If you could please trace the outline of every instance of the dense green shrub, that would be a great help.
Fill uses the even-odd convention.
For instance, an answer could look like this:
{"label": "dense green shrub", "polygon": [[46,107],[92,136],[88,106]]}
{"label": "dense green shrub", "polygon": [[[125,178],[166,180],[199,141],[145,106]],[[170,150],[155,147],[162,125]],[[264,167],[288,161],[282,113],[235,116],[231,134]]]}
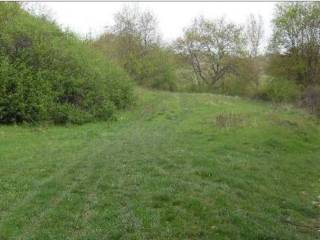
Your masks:
{"label": "dense green shrub", "polygon": [[301,90],[299,86],[293,81],[290,81],[286,79],[280,78],[268,78],[262,87],[257,91],[256,96],[258,98],[275,102],[291,102],[299,99]]}
{"label": "dense green shrub", "polygon": [[21,8],[19,4],[13,3],[1,3],[0,16],[1,20],[0,25],[0,59],[1,63],[0,70],[0,88],[1,92],[0,101],[0,122],[6,123],[13,122],[28,122],[44,120],[52,120],[58,123],[72,122],[79,123],[95,120],[103,120],[112,117],[115,110],[126,106],[132,102],[132,87],[128,76],[125,71],[111,63],[104,56],[71,33],[60,30],[58,26],[43,17],[32,16]]}
{"label": "dense green shrub", "polygon": [[53,99],[53,95],[48,82],[43,80],[42,72],[39,71],[35,73],[30,70],[24,63],[18,63],[10,64],[7,58],[0,57],[0,122],[18,122],[27,121],[29,122],[42,120],[47,118],[48,110]]}

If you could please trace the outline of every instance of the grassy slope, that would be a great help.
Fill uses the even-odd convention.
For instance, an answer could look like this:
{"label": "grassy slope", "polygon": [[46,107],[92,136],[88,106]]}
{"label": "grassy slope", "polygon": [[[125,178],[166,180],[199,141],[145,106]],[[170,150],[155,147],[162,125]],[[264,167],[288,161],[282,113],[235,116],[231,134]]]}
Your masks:
{"label": "grassy slope", "polygon": [[[275,109],[268,105],[234,98],[204,94],[181,94],[138,90],[139,102],[133,111],[122,113],[118,122],[88,124],[83,126],[38,128],[0,126],[0,239],[233,239],[319,239],[319,209],[316,205],[320,194],[320,148],[320,128],[304,113],[288,108]],[[242,119],[241,126],[219,127],[214,120],[218,114],[228,112],[239,113]]]}

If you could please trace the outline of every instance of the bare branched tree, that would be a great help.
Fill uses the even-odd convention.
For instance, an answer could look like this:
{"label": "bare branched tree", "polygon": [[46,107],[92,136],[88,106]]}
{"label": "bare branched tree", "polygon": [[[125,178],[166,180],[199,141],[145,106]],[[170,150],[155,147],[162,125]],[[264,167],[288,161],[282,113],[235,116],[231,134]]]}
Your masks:
{"label": "bare branched tree", "polygon": [[132,8],[128,5],[126,5],[122,8],[123,9],[114,15],[115,24],[111,28],[113,32],[117,35],[128,38],[132,39],[139,40],[144,47],[148,47],[154,44],[158,43],[159,39],[158,28],[158,22],[155,16],[151,11],[147,10],[141,11],[135,4]]}
{"label": "bare branched tree", "polygon": [[151,46],[153,44],[158,43],[160,39],[160,35],[158,33],[158,23],[156,18],[154,14],[150,11],[145,11],[140,14],[138,24],[138,28],[137,30],[144,46],[145,47]]}
{"label": "bare branched tree", "polygon": [[250,14],[247,19],[247,21],[245,27],[246,41],[247,51],[249,58],[246,59],[247,65],[247,76],[250,81],[255,83],[256,88],[260,87],[259,86],[259,80],[261,73],[262,70],[260,66],[259,62],[257,58],[258,57],[261,46],[263,39],[264,30],[263,25],[263,20],[261,16],[260,15],[256,16],[252,14]]}
{"label": "bare branched tree", "polygon": [[246,30],[247,45],[248,47],[249,56],[252,57],[257,57],[259,53],[259,49],[261,45],[263,38],[264,31],[263,26],[263,20],[261,16],[260,15],[256,17],[256,16],[252,14],[251,13],[247,19]]}
{"label": "bare branched tree", "polygon": [[[162,59],[168,59],[169,55],[165,49],[160,45],[160,35],[158,29],[158,22],[156,17],[152,11],[139,9],[138,5],[124,5],[122,9],[114,15],[114,24],[107,27],[106,32],[93,44],[119,64],[128,72],[130,76],[138,82],[145,85],[154,81],[152,84],[157,81],[166,81],[164,70],[160,69],[164,66],[164,69],[172,72],[171,67],[168,61],[166,62]],[[155,76],[157,72],[158,76]]]}

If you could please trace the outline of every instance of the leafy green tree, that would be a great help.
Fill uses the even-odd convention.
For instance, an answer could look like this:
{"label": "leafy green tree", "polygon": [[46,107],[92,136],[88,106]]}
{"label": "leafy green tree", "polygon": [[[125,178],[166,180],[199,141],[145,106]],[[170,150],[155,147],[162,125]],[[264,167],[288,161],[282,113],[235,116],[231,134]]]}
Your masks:
{"label": "leafy green tree", "polygon": [[[278,67],[283,67],[287,70],[281,73],[287,77],[292,78],[305,86],[319,83],[320,79],[319,61],[320,57],[320,2],[289,2],[287,3],[281,3],[277,4],[273,23],[274,29],[272,41],[269,48],[273,51],[273,58],[270,60],[277,62],[282,62]],[[273,73],[279,73],[277,66],[278,65],[271,62]]]}
{"label": "leafy green tree", "polygon": [[233,23],[228,22],[223,18],[213,20],[209,20],[201,17],[195,19],[192,25],[184,31],[184,36],[177,41],[177,50],[188,57],[189,61],[192,66],[195,73],[201,80],[211,88],[217,86],[224,78],[227,74],[236,74],[237,70],[231,58],[239,56],[244,53],[245,39],[242,33],[242,27],[239,26]]}

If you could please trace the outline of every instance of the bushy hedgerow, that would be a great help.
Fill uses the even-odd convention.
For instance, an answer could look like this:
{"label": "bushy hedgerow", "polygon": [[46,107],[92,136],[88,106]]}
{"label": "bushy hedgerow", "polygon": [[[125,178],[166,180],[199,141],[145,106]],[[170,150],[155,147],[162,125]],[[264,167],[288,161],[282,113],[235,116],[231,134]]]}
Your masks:
{"label": "bushy hedgerow", "polygon": [[255,96],[255,97],[260,99],[265,100],[276,102],[291,102],[295,101],[299,99],[301,94],[301,87],[298,86],[294,81],[290,81],[286,79],[282,78],[276,78],[272,77],[267,79],[263,86],[260,87]]}
{"label": "bushy hedgerow", "polygon": [[132,102],[132,87],[128,76],[125,71],[111,63],[105,57],[85,43],[72,33],[63,31],[54,23],[42,17],[33,16],[22,9],[18,3],[0,3],[0,92],[0,122],[4,123],[19,122],[35,122],[43,120],[53,121],[57,123],[81,123],[96,120],[103,120],[112,118],[116,109],[124,108]]}

